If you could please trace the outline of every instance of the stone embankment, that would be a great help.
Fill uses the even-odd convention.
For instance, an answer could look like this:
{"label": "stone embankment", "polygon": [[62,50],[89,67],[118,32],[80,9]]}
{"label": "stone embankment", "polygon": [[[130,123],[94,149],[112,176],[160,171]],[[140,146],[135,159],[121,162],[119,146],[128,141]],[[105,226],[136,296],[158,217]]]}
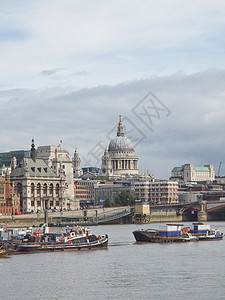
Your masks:
{"label": "stone embankment", "polygon": [[[44,213],[27,213],[29,214],[15,215],[5,215],[0,216],[0,223],[4,223],[8,224],[8,227],[13,228],[21,227],[34,226],[39,226],[39,225],[44,223]],[[89,217],[96,216],[96,211],[98,215],[99,214],[106,212],[117,209],[114,207],[112,208],[97,208],[81,210],[68,211],[58,212],[52,212],[50,209],[48,212],[48,221],[51,222],[62,216],[65,217],[81,217],[85,215],[85,216]]]}

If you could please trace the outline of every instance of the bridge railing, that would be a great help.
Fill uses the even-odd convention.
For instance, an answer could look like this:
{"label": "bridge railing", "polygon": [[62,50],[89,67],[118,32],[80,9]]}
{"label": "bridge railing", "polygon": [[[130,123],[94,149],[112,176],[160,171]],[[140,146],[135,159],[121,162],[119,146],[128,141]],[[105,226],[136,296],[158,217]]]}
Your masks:
{"label": "bridge railing", "polygon": [[131,208],[125,208],[127,209],[120,210],[116,209],[118,210],[111,211],[111,214],[104,214],[104,213],[100,215],[100,217],[99,218],[99,214],[97,218],[95,217],[93,218],[93,222],[97,222],[98,224],[102,223],[107,222],[121,218],[130,214],[131,214]]}

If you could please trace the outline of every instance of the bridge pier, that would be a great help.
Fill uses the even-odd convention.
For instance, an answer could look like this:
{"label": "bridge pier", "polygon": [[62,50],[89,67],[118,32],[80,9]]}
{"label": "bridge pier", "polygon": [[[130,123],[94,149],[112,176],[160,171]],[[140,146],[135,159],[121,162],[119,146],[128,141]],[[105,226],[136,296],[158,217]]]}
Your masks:
{"label": "bridge pier", "polygon": [[135,209],[133,219],[133,223],[138,224],[150,223],[150,207],[149,203],[142,202],[137,200],[136,202],[135,200]]}
{"label": "bridge pier", "polygon": [[200,204],[200,210],[197,215],[198,221],[199,222],[206,222],[207,220],[207,208],[206,201],[202,201],[198,204]]}

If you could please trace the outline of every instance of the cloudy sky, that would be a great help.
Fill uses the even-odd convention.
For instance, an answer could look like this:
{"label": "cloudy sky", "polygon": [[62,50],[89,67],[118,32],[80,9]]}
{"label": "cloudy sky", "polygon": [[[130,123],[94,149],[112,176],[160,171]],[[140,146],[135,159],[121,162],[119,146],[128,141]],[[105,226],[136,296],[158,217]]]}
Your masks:
{"label": "cloudy sky", "polygon": [[62,139],[62,146],[70,151],[71,157],[77,147],[84,165],[99,165],[104,147],[115,134],[119,114],[123,117],[127,135],[132,141],[139,159],[140,172],[144,172],[148,170],[158,178],[168,178],[173,167],[192,162],[197,165],[214,164],[217,173],[220,160],[222,164],[221,173],[225,175],[225,144],[224,140],[225,124],[225,1],[194,0],[161,0],[157,1],[145,0],[84,1],[74,0],[22,0],[0,0],[0,152],[30,148],[31,139],[34,138],[36,146],[47,145],[58,145]]}

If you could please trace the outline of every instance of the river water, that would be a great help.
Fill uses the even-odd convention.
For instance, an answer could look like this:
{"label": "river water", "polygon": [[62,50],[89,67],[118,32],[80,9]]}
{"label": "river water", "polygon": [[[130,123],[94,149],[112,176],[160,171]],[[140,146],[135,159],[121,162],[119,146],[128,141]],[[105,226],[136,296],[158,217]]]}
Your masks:
{"label": "river water", "polygon": [[[0,260],[1,284],[0,299],[157,299],[170,300],[174,299],[211,300],[225,299],[225,240],[166,244],[136,244],[131,231],[142,228],[159,228],[159,224],[137,225],[131,225],[112,225],[92,227],[93,233],[100,234],[108,233],[109,237],[109,245],[107,250],[100,250],[30,254],[16,255]],[[225,233],[225,222],[212,222],[210,227],[219,229]],[[189,222],[184,225],[191,225]]]}

